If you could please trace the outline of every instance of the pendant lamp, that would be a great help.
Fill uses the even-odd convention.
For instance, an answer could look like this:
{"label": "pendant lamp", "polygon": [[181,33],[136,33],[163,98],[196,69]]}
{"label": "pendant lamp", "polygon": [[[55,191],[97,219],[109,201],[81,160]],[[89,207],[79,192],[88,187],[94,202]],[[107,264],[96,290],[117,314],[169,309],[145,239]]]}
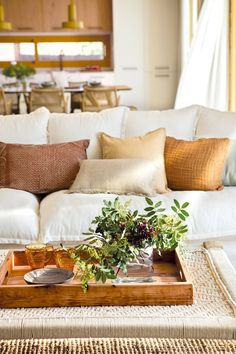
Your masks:
{"label": "pendant lamp", "polygon": [[4,8],[2,4],[2,1],[0,0],[0,31],[12,30],[12,26],[10,22],[6,22],[5,19],[4,12]]}
{"label": "pendant lamp", "polygon": [[68,6],[68,21],[62,23],[62,27],[68,29],[81,29],[85,26],[84,25],[83,21],[77,21],[77,13],[76,6],[74,0],[70,0],[70,4]]}

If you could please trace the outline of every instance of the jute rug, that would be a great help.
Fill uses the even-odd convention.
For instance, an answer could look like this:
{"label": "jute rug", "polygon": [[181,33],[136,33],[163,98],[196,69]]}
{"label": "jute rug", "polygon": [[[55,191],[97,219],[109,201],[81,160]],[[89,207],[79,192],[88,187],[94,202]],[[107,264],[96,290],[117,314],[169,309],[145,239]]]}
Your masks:
{"label": "jute rug", "polygon": [[183,250],[186,263],[194,285],[194,304],[183,306],[127,306],[81,307],[0,309],[0,339],[31,338],[131,338],[181,338],[236,339],[236,273],[223,250],[213,245],[207,250],[200,248]]}
{"label": "jute rug", "polygon": [[146,339],[142,338],[138,339],[133,338],[131,339],[127,338],[120,339],[114,338],[110,339],[106,338],[107,339],[55,339],[23,340],[18,340],[0,341],[0,353],[3,354],[178,354],[224,354],[236,354],[236,340],[211,340],[189,339],[156,339],[152,338]]}

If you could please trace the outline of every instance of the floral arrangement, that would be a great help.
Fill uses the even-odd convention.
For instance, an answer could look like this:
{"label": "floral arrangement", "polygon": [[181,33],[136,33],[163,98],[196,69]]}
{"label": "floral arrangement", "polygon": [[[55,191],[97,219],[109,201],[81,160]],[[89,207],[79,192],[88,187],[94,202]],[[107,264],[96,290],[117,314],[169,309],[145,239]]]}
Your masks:
{"label": "floral arrangement", "polygon": [[127,275],[127,267],[130,262],[140,262],[140,255],[151,246],[156,248],[159,253],[163,251],[171,250],[175,249],[180,241],[186,234],[188,230],[185,220],[189,215],[186,209],[190,203],[186,202],[182,205],[175,199],[172,207],[173,215],[166,215],[161,201],[155,203],[149,198],[145,198],[147,205],[141,215],[137,210],[131,211],[129,207],[130,201],[126,202],[122,204],[118,197],[113,201],[105,201],[100,215],[95,217],[91,224],[95,224],[95,228],[89,228],[87,235],[86,243],[81,244],[76,247],[72,256],[78,268],[78,275],[81,279],[83,288],[86,292],[90,280],[102,281],[104,284],[107,279],[116,279],[120,269]]}
{"label": "floral arrangement", "polygon": [[3,75],[7,76],[8,77],[16,77],[16,79],[21,81],[25,80],[25,78],[35,74],[35,69],[25,64],[21,63],[17,63],[15,64],[11,64],[10,66],[3,69]]}

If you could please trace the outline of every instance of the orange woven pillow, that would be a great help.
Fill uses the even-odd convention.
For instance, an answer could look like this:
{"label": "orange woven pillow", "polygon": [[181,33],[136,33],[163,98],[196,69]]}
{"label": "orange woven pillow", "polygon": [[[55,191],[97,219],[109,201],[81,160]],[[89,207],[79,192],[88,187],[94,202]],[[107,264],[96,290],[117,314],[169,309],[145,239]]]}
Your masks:
{"label": "orange woven pillow", "polygon": [[213,138],[209,139],[202,139],[195,141],[190,141],[178,140],[174,138],[166,137],[165,154],[164,152],[165,160],[166,172],[169,188],[176,190],[216,190],[222,188],[222,174],[229,146],[229,139],[217,139]]}
{"label": "orange woven pillow", "polygon": [[9,188],[25,190],[36,194],[43,193],[48,193],[63,189],[68,189],[73,182],[79,170],[79,161],[87,158],[86,151],[89,144],[89,140],[80,140],[80,141],[58,144],[46,145],[34,145],[12,144],[0,143],[0,188]]}

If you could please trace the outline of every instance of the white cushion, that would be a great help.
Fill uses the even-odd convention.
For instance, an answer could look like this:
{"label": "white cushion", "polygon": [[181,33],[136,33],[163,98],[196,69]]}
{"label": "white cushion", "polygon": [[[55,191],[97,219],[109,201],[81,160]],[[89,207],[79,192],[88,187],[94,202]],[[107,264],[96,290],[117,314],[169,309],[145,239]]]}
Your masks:
{"label": "white cushion", "polygon": [[47,128],[50,112],[44,107],[42,107],[33,112],[29,114],[25,114],[4,116],[0,116],[0,141],[7,143],[32,144],[47,144]]}
{"label": "white cushion", "polygon": [[10,243],[25,244],[37,240],[39,233],[39,202],[36,196],[28,192],[12,189],[0,189],[0,243]]}
{"label": "white cushion", "polygon": [[199,111],[199,119],[197,125],[195,139],[204,138],[224,138],[226,137],[232,139],[236,139],[236,112],[224,112],[203,107]]}
{"label": "white cushion", "polygon": [[[236,187],[225,187],[223,190],[210,192],[196,191],[177,191],[159,195],[152,200],[156,201],[163,200],[163,206],[167,208],[167,212],[171,213],[170,205],[171,207],[174,198],[178,200],[182,203],[187,201],[191,204],[188,209],[190,216],[188,221],[189,229],[188,238],[192,240],[206,240],[215,237],[223,237],[236,235]],[[88,231],[92,219],[100,213],[104,198],[111,201],[115,198],[114,194],[107,195],[103,194],[80,194],[78,193],[68,194],[68,191],[60,191],[47,196],[41,203],[40,209],[41,221],[40,219],[41,236],[45,242],[54,241],[73,241],[86,238],[82,233]],[[144,197],[136,196],[120,196],[121,201],[133,200],[131,204],[132,209],[137,209],[141,212],[146,204]]]}
{"label": "white cushion", "polygon": [[128,109],[124,107],[117,107],[119,108],[108,109],[98,113],[92,113],[88,112],[80,113],[63,114],[55,113],[51,114],[49,122],[49,141],[51,144],[60,143],[84,139],[90,139],[90,144],[87,150],[88,158],[98,159],[102,157],[98,134],[100,132],[104,132],[115,137],[123,137],[124,123],[123,124]]}
{"label": "white cushion", "polygon": [[192,140],[195,134],[196,125],[198,117],[198,111],[201,106],[192,106],[177,110],[155,111],[132,111],[128,112],[127,119],[126,118],[125,136],[139,136],[144,134],[152,130],[159,128],[166,128],[166,134],[175,138],[180,139]]}

